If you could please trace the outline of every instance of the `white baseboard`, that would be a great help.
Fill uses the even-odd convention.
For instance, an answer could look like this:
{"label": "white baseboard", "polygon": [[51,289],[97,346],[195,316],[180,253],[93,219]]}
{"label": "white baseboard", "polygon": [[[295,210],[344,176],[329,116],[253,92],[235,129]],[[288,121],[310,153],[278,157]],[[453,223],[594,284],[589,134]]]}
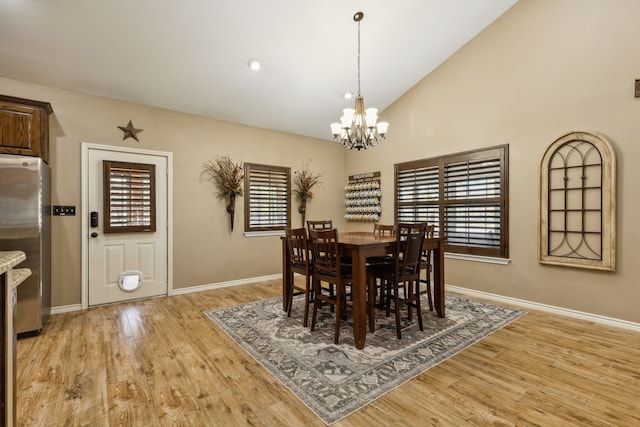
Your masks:
{"label": "white baseboard", "polygon": [[[196,286],[176,289],[173,289],[170,293],[170,295],[178,295],[210,290],[253,283],[271,280],[277,280],[282,278],[282,274],[275,274],[273,275],[249,278],[237,280]],[[64,306],[52,307],[51,314],[59,314],[82,310],[81,304],[73,304]]]}
{"label": "white baseboard", "polygon": [[51,315],[58,314],[66,313],[76,311],[80,311],[82,308],[81,304],[74,304],[70,305],[53,307],[51,309]]}
{"label": "white baseboard", "polygon": [[503,296],[451,285],[446,285],[446,290],[474,297],[483,298],[506,303],[555,314],[576,318],[593,322],[635,331],[640,333],[640,323],[636,323],[614,318],[588,313],[570,309],[533,302],[510,297]]}
{"label": "white baseboard", "polygon": [[170,293],[170,295],[178,295],[204,291],[222,288],[242,285],[265,281],[274,280],[278,280],[282,278],[282,274],[273,274],[275,275],[248,278],[237,280],[195,286],[176,289],[173,289]]}
{"label": "white baseboard", "polygon": [[[546,312],[585,320],[607,325],[640,332],[640,323],[636,323],[623,320],[579,311],[560,307],[543,304],[499,295],[446,284],[447,291],[453,292],[474,297],[482,298]],[[242,285],[271,280],[278,280],[282,278],[282,274],[275,274],[273,275],[249,278],[224,282],[215,283],[175,289],[170,292],[170,295],[179,295],[210,290]],[[59,314],[81,310],[81,304],[65,305],[51,308],[51,314]]]}

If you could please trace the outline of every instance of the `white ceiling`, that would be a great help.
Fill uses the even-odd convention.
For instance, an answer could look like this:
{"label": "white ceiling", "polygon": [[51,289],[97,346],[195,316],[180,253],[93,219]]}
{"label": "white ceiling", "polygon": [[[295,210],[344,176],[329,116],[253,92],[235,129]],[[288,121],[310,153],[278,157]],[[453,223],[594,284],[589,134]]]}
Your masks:
{"label": "white ceiling", "polygon": [[[238,0],[0,0],[0,76],[255,126],[324,139],[331,139],[329,123],[338,121],[342,109],[354,104],[341,98],[345,91],[357,92],[357,24],[352,20],[355,12],[364,11],[361,27],[361,90],[367,107],[386,108],[514,4],[514,0]],[[252,72],[245,64],[254,57],[263,61],[262,71]],[[145,127],[132,117],[136,125]]]}

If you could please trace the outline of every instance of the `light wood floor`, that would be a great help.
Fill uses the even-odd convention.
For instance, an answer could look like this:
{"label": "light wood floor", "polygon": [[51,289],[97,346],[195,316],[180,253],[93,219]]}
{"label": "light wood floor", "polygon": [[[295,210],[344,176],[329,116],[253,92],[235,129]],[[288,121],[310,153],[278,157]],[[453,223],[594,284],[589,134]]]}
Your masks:
{"label": "light wood floor", "polygon": [[[289,391],[201,313],[205,310],[280,295],[280,280],[258,284],[101,307],[85,311],[52,316],[40,336],[18,340],[18,424],[24,426],[170,426],[303,426],[325,425]],[[625,426],[640,425],[640,334],[545,313],[531,312],[522,318],[414,379],[336,424],[340,426],[376,426],[427,425],[462,426],[506,425],[579,426],[598,425]]]}

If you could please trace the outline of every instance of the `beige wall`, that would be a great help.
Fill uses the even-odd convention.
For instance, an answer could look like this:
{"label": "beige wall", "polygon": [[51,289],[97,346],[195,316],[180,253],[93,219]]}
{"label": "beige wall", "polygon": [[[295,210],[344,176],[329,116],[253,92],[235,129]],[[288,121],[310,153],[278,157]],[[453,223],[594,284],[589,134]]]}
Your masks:
{"label": "beige wall", "polygon": [[[393,222],[393,198],[384,196],[393,194],[393,163],[508,143],[510,147],[510,264],[505,266],[447,259],[446,283],[478,290],[640,323],[640,261],[639,195],[640,170],[640,99],[634,97],[634,80],[640,78],[640,57],[638,53],[640,0],[520,0],[514,7],[384,112],[384,118],[390,122],[389,139],[372,151],[348,154],[345,174],[381,169],[383,178],[383,222]],[[559,137],[572,130],[594,131],[603,135],[611,142],[617,152],[617,272],[609,273],[540,265],[537,261],[538,168],[546,147]]]}
{"label": "beige wall", "polygon": [[[280,240],[278,236],[258,237],[244,237],[243,199],[237,202],[234,232],[230,232],[229,221],[224,202],[216,198],[213,184],[199,179],[202,163],[219,155],[228,155],[236,161],[289,166],[293,171],[299,169],[307,162],[315,173],[324,173],[322,184],[309,204],[307,218],[340,218],[343,200],[333,195],[343,193],[344,151],[334,143],[294,135],[243,126],[200,117],[0,78],[0,93],[50,102],[54,110],[51,120],[51,164],[53,172],[52,203],[77,206],[77,217],[52,217],[52,305],[56,307],[81,303],[81,142],[173,152],[174,180],[174,289],[276,274],[281,272]],[[123,133],[116,126],[126,126],[129,120],[144,131],[138,134],[140,143],[130,138],[122,142]],[[301,226],[301,216],[296,212],[292,218],[292,226]]]}
{"label": "beige wall", "polygon": [[[309,218],[332,217],[342,225],[344,183],[348,175],[378,170],[382,172],[383,204],[382,222],[393,222],[393,163],[508,143],[510,148],[510,264],[505,266],[447,259],[447,283],[478,290],[640,323],[640,295],[640,233],[637,223],[640,201],[637,188],[640,180],[640,100],[633,97],[634,80],[640,77],[640,56],[638,52],[640,4],[639,0],[521,0],[513,8],[384,112],[384,116],[391,124],[388,140],[372,150],[348,153],[328,142],[273,132],[0,78],[0,93],[52,102],[55,113],[52,125],[52,163],[54,170],[54,203],[80,205],[80,141],[174,152],[174,287],[178,288],[279,273],[281,267],[278,237],[244,238],[241,224],[230,234],[223,203],[214,198],[212,185],[198,181],[200,164],[218,154],[229,154],[233,159],[298,167],[309,158],[314,171],[325,172],[324,185],[310,205]],[[537,261],[538,167],[546,147],[564,133],[574,130],[596,131],[609,139],[617,153],[618,168],[617,225],[617,272],[609,273],[539,265]],[[53,218],[53,305],[58,306],[80,303],[80,217]],[[118,125],[125,125],[130,118],[143,131],[139,143],[131,139],[123,142]],[[348,224],[348,229],[371,229],[371,224]],[[294,225],[299,225],[300,217],[294,213]],[[242,213],[235,221],[243,224]]]}

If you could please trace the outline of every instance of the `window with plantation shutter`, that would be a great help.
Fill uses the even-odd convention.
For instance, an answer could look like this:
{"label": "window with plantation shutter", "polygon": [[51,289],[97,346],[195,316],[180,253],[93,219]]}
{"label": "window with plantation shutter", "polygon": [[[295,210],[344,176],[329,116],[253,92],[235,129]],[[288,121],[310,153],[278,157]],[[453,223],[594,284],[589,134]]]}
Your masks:
{"label": "window with plantation shutter", "polygon": [[104,180],[104,233],[132,232],[156,232],[155,199],[155,165],[103,160]]}
{"label": "window with plantation shutter", "polygon": [[396,200],[397,222],[421,222],[425,221],[431,224],[435,225],[435,233],[440,235],[439,228],[439,205],[440,201],[439,190],[439,169],[437,164],[431,164],[427,163],[404,169],[396,167]]}
{"label": "window with plantation shutter", "polygon": [[403,163],[395,165],[395,185],[396,195],[395,206],[397,222],[415,222],[426,221],[435,226],[436,234],[445,238],[445,249],[449,252],[496,257],[508,258],[508,145]]}
{"label": "window with plantation shutter", "polygon": [[245,163],[245,232],[283,230],[290,226],[290,190],[291,186],[290,177],[290,168],[284,167]]}

